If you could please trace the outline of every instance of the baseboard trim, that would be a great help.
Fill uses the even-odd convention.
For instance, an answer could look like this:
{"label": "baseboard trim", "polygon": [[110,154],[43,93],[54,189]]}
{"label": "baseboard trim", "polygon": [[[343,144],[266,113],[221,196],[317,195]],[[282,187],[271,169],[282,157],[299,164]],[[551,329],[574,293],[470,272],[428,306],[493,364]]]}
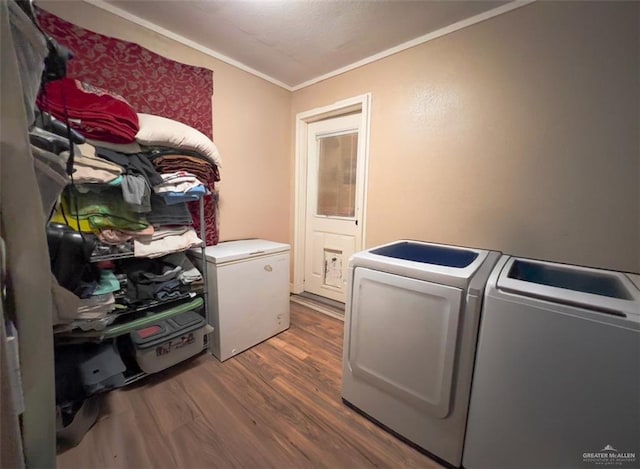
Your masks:
{"label": "baseboard trim", "polygon": [[317,303],[306,299],[296,295],[290,295],[290,301],[301,305],[309,308],[313,310],[334,318],[339,320],[344,321],[344,316],[337,313],[331,308],[326,307]]}

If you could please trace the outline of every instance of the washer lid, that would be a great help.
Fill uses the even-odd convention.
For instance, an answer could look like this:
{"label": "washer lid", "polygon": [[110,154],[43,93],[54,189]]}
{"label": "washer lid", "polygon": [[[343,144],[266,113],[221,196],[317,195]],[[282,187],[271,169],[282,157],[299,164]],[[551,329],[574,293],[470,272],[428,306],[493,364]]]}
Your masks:
{"label": "washer lid", "polygon": [[[372,269],[462,288],[467,288],[470,280],[488,258],[491,251],[410,240],[401,240],[354,254],[349,262],[352,267],[367,267]],[[499,253],[490,256],[493,262],[498,259]]]}
{"label": "washer lid", "polygon": [[463,268],[468,266],[479,256],[478,252],[467,249],[449,246],[438,245],[412,241],[400,241],[370,250],[370,252],[378,255],[417,262],[455,268]]}
{"label": "washer lid", "polygon": [[640,291],[624,273],[556,263],[512,257],[507,261],[497,281],[498,288],[512,293],[549,300],[558,303],[577,306],[592,310],[605,312],[619,316],[640,317]]}
{"label": "washer lid", "polygon": [[223,242],[215,246],[209,246],[205,248],[205,255],[208,261],[217,264],[234,261],[248,259],[265,255],[288,251],[291,247],[287,244],[259,239],[249,239],[243,240]]}

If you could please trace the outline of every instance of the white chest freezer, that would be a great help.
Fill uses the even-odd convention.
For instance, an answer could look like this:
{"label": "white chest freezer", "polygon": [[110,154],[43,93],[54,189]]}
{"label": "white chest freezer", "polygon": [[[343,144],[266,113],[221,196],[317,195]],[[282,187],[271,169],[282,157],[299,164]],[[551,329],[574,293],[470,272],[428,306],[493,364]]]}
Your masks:
{"label": "white chest freezer", "polygon": [[[221,362],[287,329],[290,325],[289,292],[290,245],[258,239],[246,240],[224,242],[214,246],[206,247],[205,252],[208,281],[208,319],[214,330],[210,347],[211,351]],[[203,268],[199,249],[191,251],[199,268]]]}

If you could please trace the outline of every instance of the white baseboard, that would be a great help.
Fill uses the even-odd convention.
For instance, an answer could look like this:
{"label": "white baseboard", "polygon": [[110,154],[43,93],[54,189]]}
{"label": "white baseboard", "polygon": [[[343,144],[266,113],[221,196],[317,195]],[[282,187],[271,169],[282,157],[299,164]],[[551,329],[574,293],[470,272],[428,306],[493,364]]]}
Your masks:
{"label": "white baseboard", "polygon": [[332,309],[321,305],[317,303],[295,295],[290,297],[290,301],[296,303],[309,308],[313,310],[339,320],[344,321],[344,316],[337,313]]}

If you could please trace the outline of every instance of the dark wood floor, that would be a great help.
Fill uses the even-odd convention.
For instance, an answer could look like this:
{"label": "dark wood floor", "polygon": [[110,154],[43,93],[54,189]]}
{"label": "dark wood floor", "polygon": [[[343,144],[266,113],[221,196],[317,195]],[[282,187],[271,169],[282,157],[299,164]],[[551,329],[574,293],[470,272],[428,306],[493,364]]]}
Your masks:
{"label": "dark wood floor", "polygon": [[324,467],[335,468],[376,467],[406,467],[441,468],[438,464],[390,435],[341,403],[341,357],[343,326],[342,322],[291,303],[291,329],[223,363],[209,355],[202,355],[188,362],[152,376],[125,389],[107,394],[102,416],[78,446],[59,455],[57,461],[59,468],[199,468],[228,467],[253,468],[269,467],[284,468]]}

